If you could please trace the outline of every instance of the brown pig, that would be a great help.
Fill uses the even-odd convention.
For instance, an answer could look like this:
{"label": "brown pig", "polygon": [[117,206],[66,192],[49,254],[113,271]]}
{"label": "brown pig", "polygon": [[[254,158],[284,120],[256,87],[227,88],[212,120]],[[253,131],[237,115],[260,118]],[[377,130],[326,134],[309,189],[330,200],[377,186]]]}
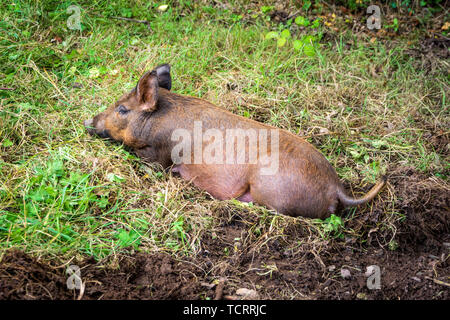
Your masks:
{"label": "brown pig", "polygon": [[136,154],[147,161],[160,163],[165,168],[172,166],[172,170],[219,200],[232,199],[264,205],[283,214],[323,219],[336,212],[337,208],[361,205],[373,199],[385,183],[385,179],[380,180],[364,197],[355,199],[347,195],[334,169],[322,154],[308,142],[289,132],[239,116],[201,99],[177,94],[170,91],[171,86],[170,67],[164,64],[143,75],[133,90],[126,94],[106,110],[84,123],[89,133],[119,141],[135,150]]}

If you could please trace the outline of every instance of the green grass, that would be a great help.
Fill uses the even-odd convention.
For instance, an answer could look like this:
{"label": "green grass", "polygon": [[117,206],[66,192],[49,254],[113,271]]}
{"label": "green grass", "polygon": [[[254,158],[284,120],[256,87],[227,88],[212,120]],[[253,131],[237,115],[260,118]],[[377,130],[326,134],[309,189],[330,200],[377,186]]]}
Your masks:
{"label": "green grass", "polygon": [[[414,61],[405,51],[408,47],[407,41],[399,39],[395,47],[361,38],[347,30],[332,40],[319,40],[313,56],[305,55],[288,44],[280,48],[273,39],[265,40],[266,32],[279,30],[259,8],[243,2],[231,2],[232,10],[186,1],[167,2],[169,9],[162,14],[155,9],[162,3],[116,1],[111,5],[82,1],[76,2],[38,1],[0,2],[0,86],[14,90],[0,90],[0,249],[19,248],[32,252],[68,257],[81,254],[101,258],[125,250],[169,251],[182,254],[195,254],[199,248],[201,236],[218,226],[217,207],[240,211],[243,207],[260,222],[250,228],[257,237],[267,231],[281,233],[293,218],[270,215],[265,208],[209,199],[206,194],[153,166],[143,163],[122,146],[89,136],[82,125],[83,120],[96,114],[134,86],[142,73],[165,61],[173,66],[173,92],[202,97],[241,115],[271,124],[305,136],[323,152],[341,177],[356,188],[370,184],[394,166],[411,166],[424,173],[447,181],[449,166],[444,149],[438,151],[428,138],[432,134],[448,134],[448,80],[443,72],[431,76],[416,66]],[[71,3],[82,7],[82,31],[68,30],[66,9]],[[293,25],[290,30],[294,37],[322,34],[325,28],[303,30]],[[152,32],[144,24],[115,20],[113,16],[129,16],[150,21]],[[398,215],[393,197],[384,212],[387,217]],[[316,237],[321,238],[322,225],[299,219],[306,226],[316,229]],[[254,19],[240,18],[238,13],[253,9]],[[365,208],[349,210],[351,219]]]}

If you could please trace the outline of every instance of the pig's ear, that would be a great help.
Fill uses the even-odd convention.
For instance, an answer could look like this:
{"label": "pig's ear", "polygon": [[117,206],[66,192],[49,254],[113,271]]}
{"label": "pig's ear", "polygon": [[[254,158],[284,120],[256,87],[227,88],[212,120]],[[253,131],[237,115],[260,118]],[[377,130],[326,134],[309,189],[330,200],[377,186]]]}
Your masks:
{"label": "pig's ear", "polygon": [[171,84],[170,65],[168,64],[164,64],[157,66],[155,69],[157,73],[159,87],[169,90],[171,89]]}
{"label": "pig's ear", "polygon": [[146,112],[150,112],[155,111],[158,98],[158,79],[157,74],[155,70],[145,73],[141,78],[138,83],[137,87],[136,94],[141,106],[141,110]]}

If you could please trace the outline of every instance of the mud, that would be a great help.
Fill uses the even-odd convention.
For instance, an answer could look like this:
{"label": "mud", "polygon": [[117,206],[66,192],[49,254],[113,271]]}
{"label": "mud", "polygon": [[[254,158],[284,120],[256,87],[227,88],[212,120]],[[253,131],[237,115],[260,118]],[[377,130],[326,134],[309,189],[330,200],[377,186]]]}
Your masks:
{"label": "mud", "polygon": [[37,260],[19,251],[11,251],[3,258],[0,268],[0,299],[24,299],[28,300],[43,299],[168,299],[199,299],[203,291],[199,278],[202,274],[195,265],[185,262],[178,261],[166,254],[156,254],[152,255],[138,254],[131,256],[123,256],[118,258],[118,268],[105,268],[102,263],[96,263],[92,259],[88,259],[78,264],[80,268],[80,275],[85,287],[83,292],[80,296],[80,291],[76,289],[68,290],[67,281],[70,275],[66,273],[67,266],[56,267],[46,262]]}
{"label": "mud", "polygon": [[414,58],[413,65],[417,68],[424,70],[426,74],[435,75],[433,74],[442,73],[448,76],[448,69],[443,61],[447,61],[450,57],[450,53],[449,49],[450,45],[450,39],[440,34],[434,34],[430,37],[426,37],[420,40],[418,44],[415,48],[407,49],[406,53]]}

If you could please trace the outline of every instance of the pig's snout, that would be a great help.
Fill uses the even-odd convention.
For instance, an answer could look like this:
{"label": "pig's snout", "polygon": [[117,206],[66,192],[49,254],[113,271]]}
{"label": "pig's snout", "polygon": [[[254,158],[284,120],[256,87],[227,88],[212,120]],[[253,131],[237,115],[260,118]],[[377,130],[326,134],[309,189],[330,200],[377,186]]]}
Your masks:
{"label": "pig's snout", "polygon": [[93,119],[88,119],[83,122],[83,123],[89,133],[89,134],[93,135],[95,132],[93,124]]}
{"label": "pig's snout", "polygon": [[104,121],[105,120],[101,119],[99,121],[98,116],[93,119],[88,119],[83,122],[89,134],[94,135],[96,135],[102,138],[111,138],[109,131],[104,128]]}
{"label": "pig's snout", "polygon": [[93,127],[93,119],[88,119],[83,122],[85,127]]}

